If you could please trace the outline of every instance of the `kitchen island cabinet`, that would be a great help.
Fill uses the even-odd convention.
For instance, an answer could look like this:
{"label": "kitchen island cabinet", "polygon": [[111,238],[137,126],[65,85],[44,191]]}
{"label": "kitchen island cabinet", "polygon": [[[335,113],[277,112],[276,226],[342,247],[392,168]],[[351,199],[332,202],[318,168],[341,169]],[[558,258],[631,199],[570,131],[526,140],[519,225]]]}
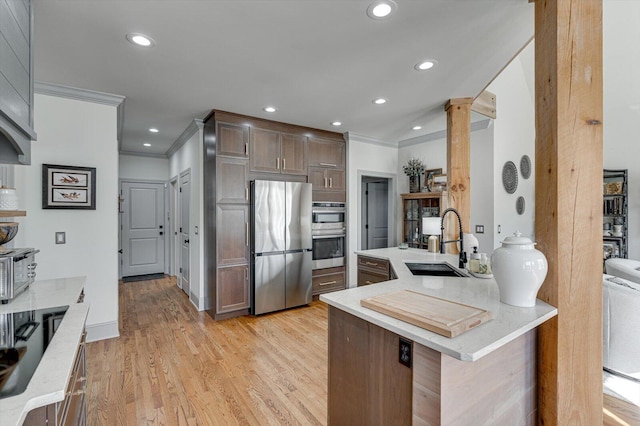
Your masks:
{"label": "kitchen island cabinet", "polygon": [[84,353],[85,324],[89,308],[86,303],[75,303],[83,301],[83,290],[86,280],[85,276],[34,282],[26,291],[6,305],[0,306],[0,314],[18,312],[62,306],[69,306],[63,318],[39,363],[24,392],[4,399],[0,399],[0,425],[5,426],[31,425],[84,424],[86,411]]}
{"label": "kitchen island cabinet", "polygon": [[[555,308],[538,300],[534,308],[521,308],[500,303],[497,285],[494,280],[462,277],[413,276],[404,263],[408,261],[428,263],[441,262],[457,265],[457,256],[427,253],[418,249],[399,250],[394,248],[356,252],[367,257],[387,261],[399,279],[322,295],[320,299],[329,304],[329,395],[328,416],[331,424],[414,424],[436,425],[511,424],[533,425],[536,421],[536,327],[558,314]],[[402,290],[411,290],[432,296],[485,309],[492,313],[493,319],[452,339],[360,306],[360,300]],[[397,411],[399,402],[391,403],[379,413],[374,423],[367,414],[388,399],[392,401],[395,395],[406,391],[406,383],[410,383],[409,396],[404,396],[403,401],[412,401]],[[359,399],[352,396],[371,386],[375,387],[381,398],[375,401],[375,395]],[[365,361],[379,363],[378,373],[361,366]],[[409,354],[408,366],[400,364],[400,353]],[[376,343],[379,334],[388,335],[387,342],[381,345]],[[381,356],[382,352],[396,353],[389,357]],[[385,377],[390,381],[381,385],[380,380]]]}

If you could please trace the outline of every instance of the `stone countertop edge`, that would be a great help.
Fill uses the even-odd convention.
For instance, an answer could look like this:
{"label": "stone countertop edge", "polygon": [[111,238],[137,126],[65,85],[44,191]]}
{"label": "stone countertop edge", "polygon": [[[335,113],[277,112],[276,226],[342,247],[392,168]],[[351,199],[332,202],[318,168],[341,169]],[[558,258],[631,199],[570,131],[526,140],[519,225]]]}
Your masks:
{"label": "stone countertop edge", "polygon": [[[423,276],[414,276],[406,266],[404,262],[420,262],[424,263],[445,262],[455,267],[458,263],[458,256],[429,253],[419,249],[399,249],[394,247],[390,248],[358,251],[354,254],[388,260],[396,273],[398,279],[360,287],[351,288],[321,295],[320,300],[332,306],[429,348],[463,361],[475,361],[501,347],[557,315],[557,308],[537,299],[535,307],[527,308],[511,306],[500,302],[498,287],[494,279]],[[493,314],[491,320],[456,337],[449,338],[364,307],[359,304],[362,299],[391,293],[402,290],[412,290],[432,296],[488,310]]]}
{"label": "stone countertop edge", "polygon": [[69,305],[69,307],[54,336],[46,350],[25,391],[21,394],[6,398],[0,400],[0,416],[2,425],[22,425],[29,411],[37,408],[64,400],[68,381],[74,366],[75,356],[85,328],[85,324],[89,309],[89,304],[76,302],[86,283],[86,277],[74,277],[40,281],[33,283],[28,290],[7,304],[0,306],[0,313],[7,313]]}

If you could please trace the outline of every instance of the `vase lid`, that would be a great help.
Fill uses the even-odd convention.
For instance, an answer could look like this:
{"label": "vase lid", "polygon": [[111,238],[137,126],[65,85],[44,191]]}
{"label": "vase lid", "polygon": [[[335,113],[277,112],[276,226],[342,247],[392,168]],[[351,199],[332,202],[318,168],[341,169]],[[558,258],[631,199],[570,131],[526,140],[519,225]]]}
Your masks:
{"label": "vase lid", "polygon": [[502,242],[503,245],[535,245],[535,244],[530,238],[522,236],[522,234],[518,231],[516,231],[513,235],[513,236],[506,237]]}

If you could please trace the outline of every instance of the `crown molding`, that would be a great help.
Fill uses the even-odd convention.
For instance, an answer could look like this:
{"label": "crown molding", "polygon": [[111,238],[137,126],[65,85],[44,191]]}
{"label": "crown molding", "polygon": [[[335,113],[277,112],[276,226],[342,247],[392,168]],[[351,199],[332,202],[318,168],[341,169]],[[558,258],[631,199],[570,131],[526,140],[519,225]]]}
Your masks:
{"label": "crown molding", "polygon": [[176,152],[198,131],[203,129],[204,125],[203,120],[199,119],[194,119],[187,127],[166,152],[166,157],[170,157]]}
{"label": "crown molding", "polygon": [[353,132],[344,132],[344,136],[346,140],[351,141],[360,142],[370,144],[396,148],[398,147],[398,144],[394,142],[390,142],[381,140],[360,134]]}
{"label": "crown molding", "polygon": [[101,92],[62,85],[38,81],[34,82],[34,93],[60,97],[103,104],[113,106],[119,106],[124,102],[125,98],[124,96],[117,95]]}
{"label": "crown molding", "polygon": [[164,154],[159,154],[149,153],[130,151],[121,151],[117,154],[122,155],[141,157],[147,157],[154,158],[163,159],[167,160],[169,158]]}
{"label": "crown molding", "polygon": [[[398,148],[402,148],[416,145],[436,140],[446,139],[447,135],[447,130],[443,130],[434,132],[408,139],[404,140],[398,142]],[[491,126],[492,120],[490,119],[486,119],[471,123],[471,132],[487,129]]]}

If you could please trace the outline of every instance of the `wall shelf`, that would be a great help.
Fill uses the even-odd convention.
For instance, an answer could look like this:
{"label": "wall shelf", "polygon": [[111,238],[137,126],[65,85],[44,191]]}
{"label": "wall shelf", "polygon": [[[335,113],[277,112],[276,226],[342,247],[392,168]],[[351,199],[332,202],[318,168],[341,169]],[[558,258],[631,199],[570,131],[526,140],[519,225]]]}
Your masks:
{"label": "wall shelf", "polygon": [[13,217],[26,216],[26,211],[14,210],[0,210],[0,218],[9,217]]}

